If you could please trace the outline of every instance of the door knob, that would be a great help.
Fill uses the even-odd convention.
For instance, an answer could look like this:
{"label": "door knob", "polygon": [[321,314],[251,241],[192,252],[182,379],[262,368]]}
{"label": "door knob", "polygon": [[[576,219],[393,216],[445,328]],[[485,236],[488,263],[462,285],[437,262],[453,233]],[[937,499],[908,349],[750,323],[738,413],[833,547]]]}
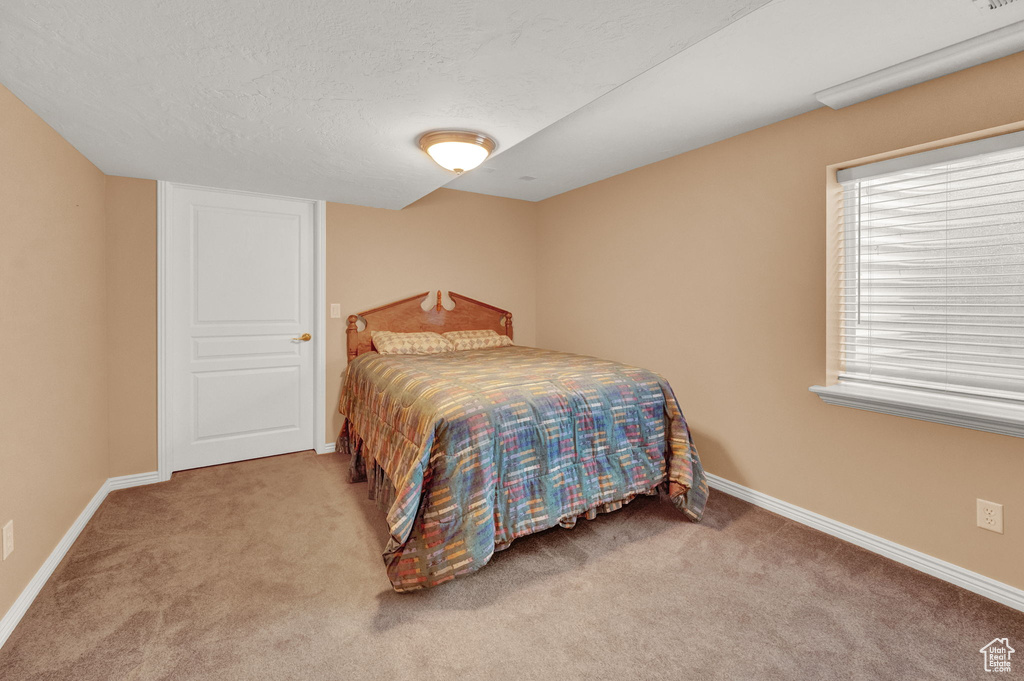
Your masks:
{"label": "door knob", "polygon": [[311,336],[309,333],[305,333],[298,337],[292,338],[292,340],[304,341],[308,341],[311,340]]}

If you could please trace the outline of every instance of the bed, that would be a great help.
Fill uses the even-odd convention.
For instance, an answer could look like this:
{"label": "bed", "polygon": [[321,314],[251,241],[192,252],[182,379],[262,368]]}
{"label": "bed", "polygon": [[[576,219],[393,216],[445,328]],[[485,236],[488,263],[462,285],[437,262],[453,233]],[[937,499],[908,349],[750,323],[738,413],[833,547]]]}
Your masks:
{"label": "bed", "polygon": [[517,538],[557,526],[572,527],[578,519],[613,511],[640,495],[664,494],[691,521],[701,520],[708,488],[688,427],[669,384],[654,372],[601,359],[513,345],[430,354],[382,354],[374,351],[372,335],[376,330],[405,332],[489,330],[513,338],[512,314],[504,310],[452,292],[453,310],[444,308],[439,290],[436,303],[424,310],[427,292],[347,318],[348,365],[339,407],[345,418],[337,449],[351,453],[350,479],[369,482],[369,494],[386,514],[390,538],[383,557],[393,588],[400,592],[435,586],[483,567],[495,552],[506,548]]}

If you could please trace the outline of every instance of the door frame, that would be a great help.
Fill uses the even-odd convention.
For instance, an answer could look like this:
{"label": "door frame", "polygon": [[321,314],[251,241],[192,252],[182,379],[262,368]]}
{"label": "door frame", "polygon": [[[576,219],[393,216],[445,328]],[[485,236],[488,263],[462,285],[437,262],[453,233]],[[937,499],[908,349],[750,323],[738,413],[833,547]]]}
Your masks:
{"label": "door frame", "polygon": [[314,249],[313,264],[314,318],[313,331],[315,380],[313,382],[315,415],[313,420],[314,436],[313,441],[318,454],[333,451],[333,443],[320,444],[326,430],[326,330],[327,326],[326,279],[326,202],[322,200],[298,199],[276,195],[162,181],[157,181],[157,412],[157,448],[159,481],[167,481],[171,477],[173,465],[173,445],[171,435],[170,401],[168,375],[168,335],[170,331],[168,303],[168,277],[170,242],[170,218],[171,194],[176,188],[191,189],[268,198],[278,198],[307,201],[314,205],[313,245]]}

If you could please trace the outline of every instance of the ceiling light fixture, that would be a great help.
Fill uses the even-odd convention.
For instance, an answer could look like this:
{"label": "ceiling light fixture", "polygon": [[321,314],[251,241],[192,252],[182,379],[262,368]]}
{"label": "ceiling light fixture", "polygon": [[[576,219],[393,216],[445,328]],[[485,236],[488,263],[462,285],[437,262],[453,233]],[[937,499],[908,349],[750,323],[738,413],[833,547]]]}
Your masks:
{"label": "ceiling light fixture", "polygon": [[424,134],[419,141],[420,148],[430,156],[441,167],[460,175],[464,172],[477,167],[489,156],[496,146],[492,139],[480,133],[465,131],[435,131]]}

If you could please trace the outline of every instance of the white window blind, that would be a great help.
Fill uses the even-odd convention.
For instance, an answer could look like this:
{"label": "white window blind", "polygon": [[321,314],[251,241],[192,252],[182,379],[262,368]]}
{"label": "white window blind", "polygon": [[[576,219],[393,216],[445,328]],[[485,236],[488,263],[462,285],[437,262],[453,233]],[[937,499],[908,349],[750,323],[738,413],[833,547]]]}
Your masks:
{"label": "white window blind", "polygon": [[838,177],[843,187],[843,230],[840,262],[841,300],[841,380],[892,385],[1024,401],[1024,134],[1016,133],[841,171]]}

